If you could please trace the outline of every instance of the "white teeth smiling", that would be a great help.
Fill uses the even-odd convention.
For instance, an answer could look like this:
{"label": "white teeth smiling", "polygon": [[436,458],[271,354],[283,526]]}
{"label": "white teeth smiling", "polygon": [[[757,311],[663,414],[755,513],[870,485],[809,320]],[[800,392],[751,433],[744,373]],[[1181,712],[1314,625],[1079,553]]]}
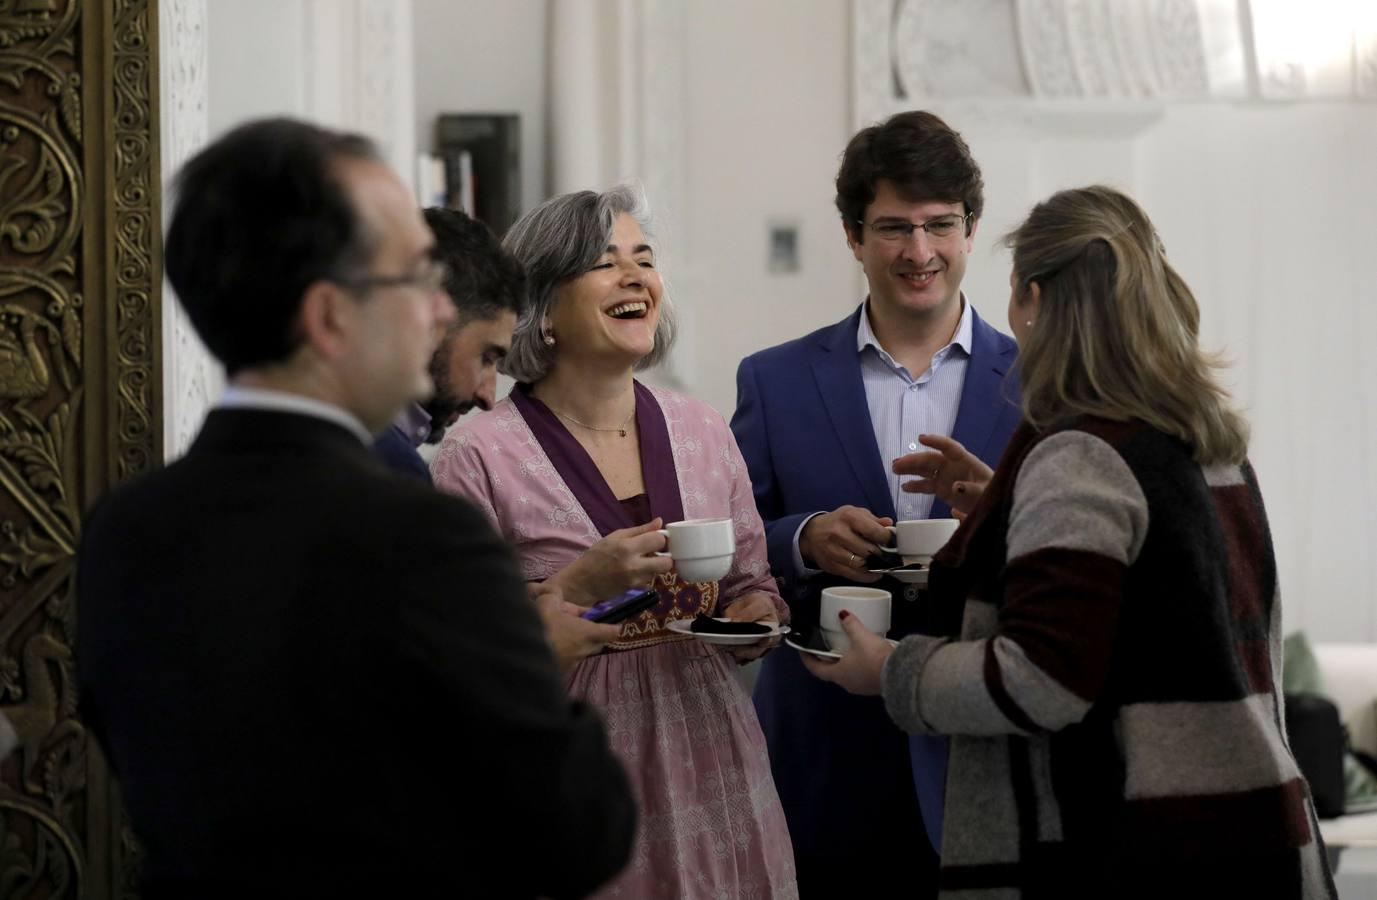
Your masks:
{"label": "white teeth smiling", "polygon": [[917,285],[927,285],[938,272],[932,271],[913,273],[903,273],[900,277]]}
{"label": "white teeth smiling", "polygon": [[635,301],[617,305],[608,310],[607,314],[615,318],[639,318],[643,316],[648,309],[648,304],[644,301]]}

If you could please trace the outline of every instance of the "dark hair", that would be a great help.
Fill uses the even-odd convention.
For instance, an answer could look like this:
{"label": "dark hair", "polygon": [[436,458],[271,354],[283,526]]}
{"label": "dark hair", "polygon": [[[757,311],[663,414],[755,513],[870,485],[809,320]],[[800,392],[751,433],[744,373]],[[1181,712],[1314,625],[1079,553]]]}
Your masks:
{"label": "dark hair", "polygon": [[507,310],[520,318],[528,306],[526,275],[520,263],[504,249],[487,225],[457,210],[432,207],[424,210],[424,217],[436,240],[433,256],[445,265],[448,271],[444,286],[459,315],[451,331],[457,330],[474,319],[490,319]]}
{"label": "dark hair", "polygon": [[334,163],[343,158],[378,160],[373,142],[359,135],[334,132],[296,120],[280,118],[255,121],[239,126],[205,148],[186,164],[175,181],[176,199],[164,245],[165,271],[200,338],[232,375],[245,367],[286,360],[300,343],[294,325],[305,289],[320,278],[347,279],[364,271],[374,246],[346,191],[334,173]]}
{"label": "dark hair", "polygon": [[433,419],[426,443],[437,443],[443,438],[450,416],[457,412],[462,414],[473,406],[473,398],[457,396],[451,388],[450,353],[454,338],[467,326],[476,321],[490,320],[507,311],[520,318],[527,310],[527,279],[521,264],[505,250],[487,226],[459,211],[443,208],[424,209],[424,216],[436,239],[433,254],[449,270],[443,287],[457,309],[457,316],[431,358],[429,370],[434,387],[433,395],[422,405]]}
{"label": "dark hair", "polygon": [[856,242],[863,242],[863,230],[858,226],[876,195],[878,182],[884,180],[891,182],[901,197],[912,202],[931,201],[962,202],[976,220],[983,212],[983,182],[980,170],[962,137],[937,116],[925,111],[909,111],[897,114],[882,123],[864,128],[853,136],[844,153],[836,179],[836,205],[848,231]]}

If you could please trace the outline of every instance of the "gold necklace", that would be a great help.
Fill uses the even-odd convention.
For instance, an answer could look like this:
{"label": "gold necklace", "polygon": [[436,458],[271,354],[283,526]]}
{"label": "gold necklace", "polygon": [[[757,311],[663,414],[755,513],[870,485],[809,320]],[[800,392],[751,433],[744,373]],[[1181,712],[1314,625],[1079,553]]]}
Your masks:
{"label": "gold necklace", "polygon": [[608,427],[601,427],[586,424],[560,411],[547,403],[547,405],[558,417],[587,430],[598,432],[618,432],[620,437],[627,437],[627,428],[635,416],[634,404],[632,411],[620,426]]}

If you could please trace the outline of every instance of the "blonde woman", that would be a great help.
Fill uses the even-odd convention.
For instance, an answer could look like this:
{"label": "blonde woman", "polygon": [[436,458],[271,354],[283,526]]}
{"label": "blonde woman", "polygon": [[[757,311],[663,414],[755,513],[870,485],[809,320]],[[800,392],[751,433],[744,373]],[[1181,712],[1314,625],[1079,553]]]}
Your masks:
{"label": "blonde woman", "polygon": [[959,637],[909,636],[896,648],[848,621],[855,649],[834,665],[808,663],[813,673],[854,693],[882,694],[891,717],[908,732],[952,735],[941,879],[943,894],[971,897],[1116,897],[1213,896],[1287,898],[1335,897],[1307,787],[1284,740],[1279,671],[1280,613],[1274,557],[1257,479],[1247,459],[1247,430],[1198,346],[1198,307],[1187,285],[1171,267],[1149,219],[1130,198],[1108,187],[1063,191],[1040,204],[1007,240],[1014,255],[1009,324],[1018,340],[1025,420],[993,474],[953,441],[928,441],[933,450],[897,460],[895,471],[920,476],[905,489],[936,492],[967,518],[932,566],[932,602],[964,611]]}

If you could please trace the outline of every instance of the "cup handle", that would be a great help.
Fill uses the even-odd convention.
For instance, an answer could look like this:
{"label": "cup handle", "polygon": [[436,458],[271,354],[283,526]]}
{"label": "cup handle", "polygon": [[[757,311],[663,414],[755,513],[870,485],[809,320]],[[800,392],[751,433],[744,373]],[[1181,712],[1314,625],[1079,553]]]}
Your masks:
{"label": "cup handle", "polygon": [[898,553],[897,544],[897,530],[895,526],[884,526],[891,536],[890,546],[880,545],[879,549],[884,552],[894,553]]}
{"label": "cup handle", "polygon": [[[668,550],[664,551],[657,551],[654,555],[658,557],[671,557],[672,554]],[[667,543],[669,539],[669,532],[665,529],[659,529],[657,533],[665,537]]]}

